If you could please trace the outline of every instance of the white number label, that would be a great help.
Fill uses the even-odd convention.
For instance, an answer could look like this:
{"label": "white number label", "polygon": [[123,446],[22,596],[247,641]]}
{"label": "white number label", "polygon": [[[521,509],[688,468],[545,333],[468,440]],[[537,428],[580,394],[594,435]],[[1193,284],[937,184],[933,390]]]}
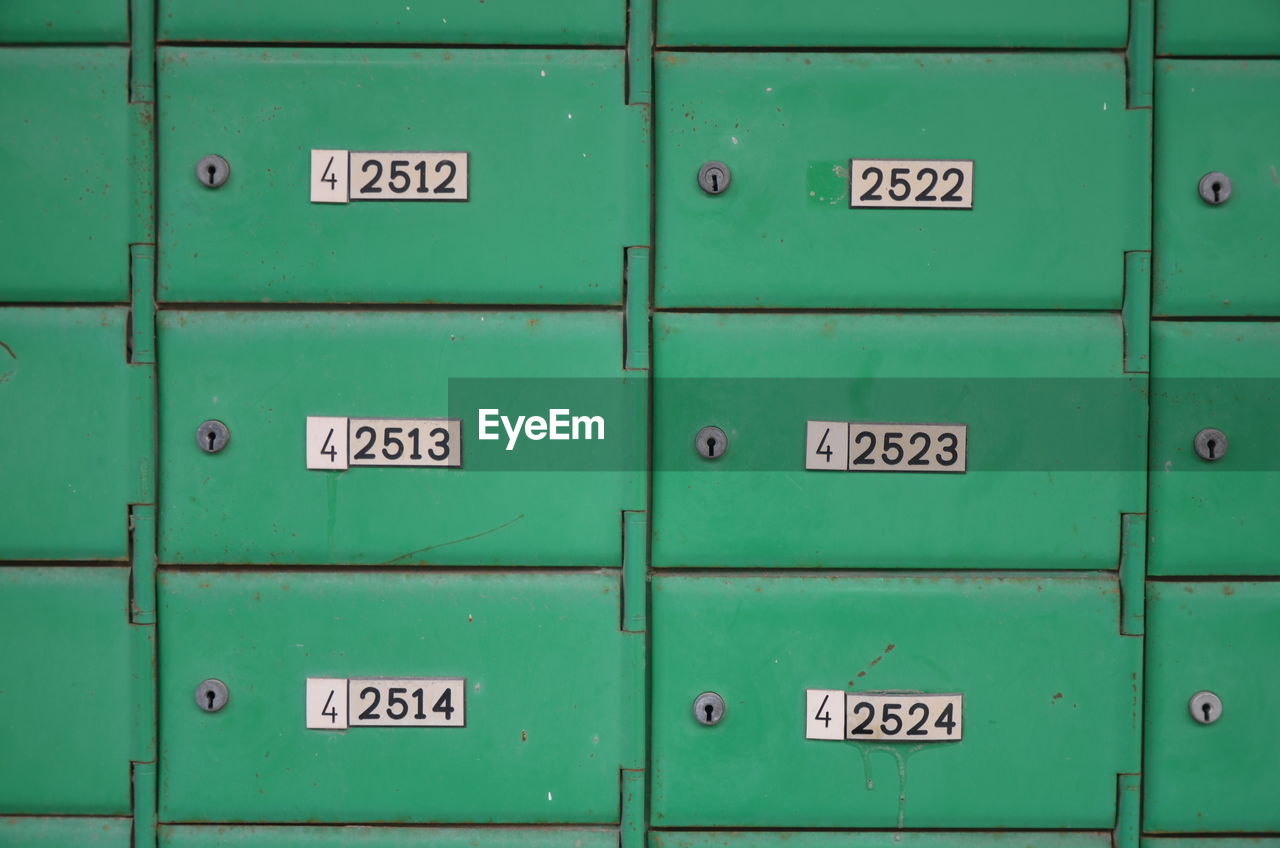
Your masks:
{"label": "white number label", "polygon": [[847,739],[855,740],[923,742],[930,741],[961,741],[963,726],[962,718],[963,694],[941,694],[873,693],[847,693]]}
{"label": "white number label", "polygon": [[845,704],[845,692],[841,690],[810,689],[806,691],[805,738],[823,740],[841,740],[845,738],[845,726],[847,711]]}
{"label": "white number label", "polygon": [[349,182],[348,178],[349,154],[347,150],[311,150],[311,203],[347,203],[349,199]]}
{"label": "white number label", "polygon": [[469,154],[465,152],[375,152],[335,150],[311,150],[311,201],[317,203],[346,203],[351,201],[402,200],[425,201],[465,201],[469,199]]}
{"label": "white number label", "polygon": [[349,713],[351,726],[406,727],[465,727],[465,680],[450,678],[420,679],[370,678],[349,680]]}
{"label": "white number label", "polygon": [[973,180],[974,164],[972,160],[901,160],[852,159],[850,167],[850,208],[904,208],[973,209]]}
{"label": "white number label", "polygon": [[344,730],[348,728],[347,708],[348,704],[348,683],[347,679],[321,678],[308,678],[306,682],[306,725],[307,729],[334,730]]}
{"label": "white number label", "polygon": [[462,422],[458,419],[376,419],[308,416],[306,433],[306,468],[314,470],[342,470],[356,466],[407,467],[461,467]]}
{"label": "white number label", "polygon": [[847,422],[809,421],[806,429],[805,468],[809,470],[848,470],[849,426]]}
{"label": "white number label", "polygon": [[362,678],[356,679],[328,678],[307,678],[306,683],[306,728],[321,730],[344,730],[350,727],[372,726],[383,727],[465,727],[465,680],[460,678]]}
{"label": "white number label", "polygon": [[806,428],[805,469],[811,470],[882,471],[964,473],[967,467],[967,424],[925,424],[809,421]]}

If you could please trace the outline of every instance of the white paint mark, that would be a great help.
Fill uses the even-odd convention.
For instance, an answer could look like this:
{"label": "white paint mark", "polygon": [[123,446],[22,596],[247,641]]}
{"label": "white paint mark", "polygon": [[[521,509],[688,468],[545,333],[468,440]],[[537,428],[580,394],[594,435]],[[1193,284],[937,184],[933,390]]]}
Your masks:
{"label": "white paint mark", "polygon": [[540,73],[541,76],[545,78],[546,74],[545,70],[541,70]]}
{"label": "white paint mark", "polygon": [[552,801],[552,794],[549,790],[547,794],[548,796],[548,801]]}
{"label": "white paint mark", "polygon": [[739,140],[735,137],[731,137],[731,142],[735,145],[739,144]]}
{"label": "white paint mark", "polygon": [[764,90],[766,90],[766,92],[771,92],[773,91],[772,87],[768,87]]}
{"label": "white paint mark", "polygon": [[1108,107],[1108,105],[1105,101],[1103,104],[1103,111],[1107,111]]}
{"label": "white paint mark", "polygon": [[571,113],[568,113],[568,119],[572,119],[573,117]]}

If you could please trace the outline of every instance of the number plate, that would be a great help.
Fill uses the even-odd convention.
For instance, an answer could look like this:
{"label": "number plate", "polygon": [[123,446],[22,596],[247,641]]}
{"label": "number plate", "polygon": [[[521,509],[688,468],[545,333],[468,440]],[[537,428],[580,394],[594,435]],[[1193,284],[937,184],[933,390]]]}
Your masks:
{"label": "number plate", "polygon": [[967,466],[967,424],[927,424],[808,421],[806,427],[805,468],[809,470],[965,473]]}
{"label": "number plate", "polygon": [[871,693],[847,693],[847,738],[854,741],[861,740],[918,742],[939,741],[960,741],[962,737],[962,714],[963,696],[959,694],[939,694]]}
{"label": "number plate", "polygon": [[842,690],[808,689],[806,693],[805,738],[814,740],[889,741],[918,742],[941,741],[961,741],[963,729],[963,695],[958,693],[948,694],[930,694],[895,692],[865,692],[847,693]]}
{"label": "number plate", "polygon": [[852,159],[850,167],[850,208],[896,208],[973,209],[973,178],[974,164],[972,160]]}
{"label": "number plate", "polygon": [[465,152],[370,152],[316,149],[311,151],[311,202],[346,204],[352,201],[398,200],[405,201],[465,201],[469,199],[469,154]]}
{"label": "number plate", "polygon": [[465,727],[465,678],[308,678],[306,682],[306,728],[344,730],[350,727]]}
{"label": "number plate", "polygon": [[831,690],[811,689],[806,691],[806,713],[805,738],[821,740],[841,740],[845,739],[847,709],[845,703],[846,693],[842,690]]}
{"label": "number plate", "polygon": [[357,418],[309,416],[306,423],[306,468],[314,470],[344,470],[350,467],[367,466],[396,467],[461,467],[461,449],[462,425],[459,419],[433,419]]}

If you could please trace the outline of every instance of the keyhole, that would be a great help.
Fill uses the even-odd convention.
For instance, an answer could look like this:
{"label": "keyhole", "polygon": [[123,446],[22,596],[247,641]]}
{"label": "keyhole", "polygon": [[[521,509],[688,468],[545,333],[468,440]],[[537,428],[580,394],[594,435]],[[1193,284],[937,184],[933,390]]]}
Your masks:
{"label": "keyhole", "polygon": [[[1210,438],[1206,444],[1209,459],[1212,460],[1216,459],[1216,440]],[[1208,705],[1204,705],[1207,712],[1209,709]],[[1216,194],[1216,187],[1215,189],[1215,196]]]}
{"label": "keyhole", "polygon": [[[713,437],[707,439],[707,449],[708,457],[710,458],[715,456],[715,449],[717,440]],[[708,711],[711,709],[708,705]]]}
{"label": "keyhole", "polygon": [[1204,719],[1206,723],[1210,722],[1212,718],[1212,706],[1208,703],[1203,703],[1202,706],[1202,711],[1204,715]]}
{"label": "keyhole", "polygon": [[[215,692],[211,690],[206,690],[205,694],[207,699],[208,708],[211,712],[214,708],[214,703],[216,696]],[[1208,709],[1206,706],[1206,711]]]}
{"label": "keyhole", "polygon": [[711,724],[713,721],[714,706],[708,703],[704,705],[704,711],[706,718],[706,723]]}
{"label": "keyhole", "polygon": [[714,171],[710,171],[709,177],[712,187],[713,192],[718,193],[719,191],[719,179],[718,172]]}
{"label": "keyhole", "polygon": [[1220,193],[1221,187],[1221,183],[1215,180],[1211,185],[1214,197],[1214,203],[1221,203]]}
{"label": "keyhole", "polygon": [[[214,184],[216,175],[217,169],[215,165],[208,165],[207,168],[208,177],[208,181],[211,186]],[[1216,185],[1215,187],[1215,193],[1216,191]]]}
{"label": "keyhole", "polygon": [[[213,452],[214,448],[214,443],[216,439],[216,434],[210,429],[206,434],[210,452]],[[212,700],[213,695],[210,691],[209,695]]]}

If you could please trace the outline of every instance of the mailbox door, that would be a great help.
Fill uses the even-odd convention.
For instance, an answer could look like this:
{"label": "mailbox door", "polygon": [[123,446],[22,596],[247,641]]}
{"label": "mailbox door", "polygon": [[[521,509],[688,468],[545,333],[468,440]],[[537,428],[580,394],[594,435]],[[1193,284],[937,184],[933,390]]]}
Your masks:
{"label": "mailbox door", "polygon": [[[640,107],[625,107],[623,51],[175,48],[159,50],[160,228],[159,298],[170,301],[614,304],[622,302],[623,246],[647,243],[647,139]],[[214,189],[201,180],[196,165],[208,154],[221,156],[230,167],[227,181]],[[326,192],[348,189],[355,202],[312,202],[312,188]],[[401,166],[393,156],[381,166],[354,153],[407,151]],[[422,152],[450,153],[452,167],[413,158]],[[332,151],[313,170],[311,150]],[[338,182],[344,162],[351,172]]]}
{"label": "mailbox door", "polygon": [[[1148,680],[1145,737],[1145,776],[1144,831],[1154,833],[1231,833],[1274,832],[1280,828],[1280,806],[1276,802],[1280,767],[1266,738],[1280,694],[1280,681],[1274,673],[1274,646],[1280,635],[1280,584],[1242,582],[1148,583]],[[1214,693],[1221,703],[1221,713],[1211,724],[1198,723],[1190,714],[1190,699],[1202,690]]]}
{"label": "mailbox door", "polygon": [[[1119,635],[1119,588],[1114,577],[1007,577],[936,574],[917,577],[730,577],[665,575],[655,579],[653,597],[652,761],[654,822],[669,827],[784,828],[1110,829],[1115,821],[1117,774],[1138,770],[1142,640]],[[903,718],[912,692],[963,694],[958,741],[849,741],[807,738],[806,689],[901,693]],[[711,727],[694,720],[693,698],[707,690],[725,699],[723,719]]]}
{"label": "mailbox door", "polygon": [[[1162,0],[1156,5],[1157,21],[1157,49],[1160,55],[1192,56],[1275,56],[1280,50],[1280,8],[1267,0]],[[1265,115],[1257,113],[1256,118],[1262,119]]]}
{"label": "mailbox door", "polygon": [[[619,820],[619,775],[637,694],[623,686],[637,641],[620,632],[618,573],[433,575],[406,571],[274,573],[167,572],[160,583],[161,670],[160,677],[160,819],[177,822],[265,822],[601,823]],[[361,706],[350,711],[350,730],[308,729],[307,678],[460,678],[465,682],[444,706],[463,711],[464,726],[353,726]],[[229,697],[221,710],[207,713],[195,703],[199,685],[210,677],[225,683]],[[428,698],[423,713],[440,711]],[[386,715],[395,708],[388,689]]]}
{"label": "mailbox door", "polygon": [[766,4],[744,4],[723,0],[658,0],[658,41],[661,46],[806,47],[955,47],[1049,48],[1124,47],[1127,37],[1129,10],[1125,0],[1090,0],[1069,4],[1014,2],[1010,0],[985,0],[960,4],[924,0],[908,0],[883,4],[870,0],[806,0],[787,4],[784,14]]}
{"label": "mailbox door", "polygon": [[[1276,575],[1280,570],[1274,553],[1280,537],[1275,520],[1274,505],[1280,497],[1280,464],[1275,453],[1274,425],[1280,409],[1280,325],[1262,322],[1157,322],[1153,324],[1152,467],[1149,478],[1151,543],[1149,553],[1149,572],[1156,575]],[[1226,443],[1212,448],[1224,452],[1213,461],[1200,458],[1195,449],[1196,434],[1208,429],[1220,430]]]}
{"label": "mailbox door", "polygon": [[[5,436],[0,442],[0,508],[7,520],[0,544],[0,560],[115,560],[127,557],[128,504],[137,501],[143,458],[151,451],[149,422],[136,412],[145,393],[152,390],[149,371],[126,365],[126,310],[122,308],[52,308],[16,307],[0,310],[0,410]],[[135,448],[138,437],[147,441]]]}
{"label": "mailbox door", "polygon": [[[1124,253],[1149,245],[1149,110],[1126,110],[1125,63],[1111,53],[992,54],[702,53],[661,53],[657,61],[658,110],[656,299],[659,307],[818,308],[1118,309],[1122,302]],[[698,172],[710,160],[728,166],[731,181],[721,194],[709,194],[698,185]],[[851,208],[851,160],[858,160],[856,202],[875,196],[881,206]],[[925,168],[930,168],[943,188],[930,187]],[[910,202],[891,209],[890,196]],[[870,167],[865,160],[896,160]]]}
{"label": "mailbox door", "polygon": [[129,38],[128,15],[128,0],[61,0],[55,4],[40,0],[8,0],[0,9],[0,41],[8,43],[100,43],[127,42]]}
{"label": "mailbox door", "polygon": [[[655,400],[653,561],[658,567],[795,567],[1093,569],[1117,567],[1121,514],[1145,511],[1146,378],[1122,373],[1122,327],[1119,315],[794,315],[662,314],[655,319]],[[909,450],[898,465],[865,471],[805,470],[821,445],[806,446],[806,422],[899,422],[897,441]],[[899,473],[920,453],[915,424],[966,426],[969,454],[965,472]],[[729,441],[721,457],[707,460],[695,448],[695,436],[704,425],[721,427]],[[851,460],[861,458],[860,426],[853,429]],[[868,456],[892,456],[887,436]],[[844,448],[837,425],[830,439]]]}
{"label": "mailbox door", "polygon": [[[1280,116],[1257,105],[1271,101],[1280,85],[1280,61],[1158,61],[1156,69],[1157,154],[1155,171],[1156,225],[1154,307],[1156,314],[1172,316],[1280,316],[1280,292],[1274,282],[1280,273],[1280,257],[1274,249],[1274,222],[1280,211],[1280,183],[1274,170],[1274,151],[1280,143]],[[1199,184],[1211,174],[1223,174],[1230,185],[1230,198],[1217,205],[1205,202]]]}
{"label": "mailbox door", "polygon": [[129,848],[132,844],[132,819],[120,817],[94,817],[86,816],[64,817],[19,816],[8,818],[0,817],[0,847],[9,848],[74,848],[87,845],[97,848]]}
{"label": "mailbox door", "polygon": [[130,146],[132,115],[129,105],[127,47],[7,47],[0,51],[0,128],[0,160],[5,162],[5,197],[0,206],[0,250],[6,258],[0,273],[0,301],[80,302],[127,301],[129,296],[129,247],[134,218]]}
{"label": "mailbox door", "polygon": [[[621,317],[605,312],[167,312],[160,316],[160,557],[167,563],[509,566],[607,566],[620,564],[622,511],[644,507],[644,382],[623,380]],[[447,446],[461,467],[351,467],[345,471],[308,469],[307,417],[458,419],[463,429]],[[573,413],[603,418],[595,440],[512,441],[496,422],[487,441],[479,439],[479,408],[493,407],[512,421],[536,413],[546,418],[548,398],[565,399]],[[230,430],[224,450],[202,451],[196,432],[205,420],[217,420]],[[366,446],[367,435],[348,426],[351,459]],[[419,451],[447,452],[439,438],[420,444]],[[397,452],[390,441],[369,453]],[[410,451],[409,431],[398,436]]]}
{"label": "mailbox door", "polygon": [[[0,681],[0,747],[4,752],[5,767],[0,770],[0,813],[35,815],[129,816],[131,809],[131,754],[133,750],[132,635],[129,620],[129,569],[111,566],[6,567],[0,567]],[[31,823],[19,830],[40,844],[58,844],[81,830],[58,818],[36,828]],[[0,823],[0,840],[8,827]]]}

